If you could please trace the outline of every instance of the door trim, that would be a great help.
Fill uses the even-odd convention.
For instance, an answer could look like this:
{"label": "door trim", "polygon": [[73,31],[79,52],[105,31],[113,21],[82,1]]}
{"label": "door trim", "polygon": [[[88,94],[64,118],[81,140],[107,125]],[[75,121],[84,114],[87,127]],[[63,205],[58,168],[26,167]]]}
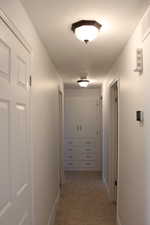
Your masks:
{"label": "door trim", "polygon": [[[111,97],[111,110],[113,111],[112,107],[113,107],[114,102],[113,97],[113,89],[115,86],[116,84],[117,88],[117,121],[117,154],[115,157],[115,146],[113,145],[114,137],[115,139],[114,132],[112,132],[114,128],[113,121],[114,123],[114,113],[111,117],[111,150],[111,154],[114,154],[110,157],[114,159],[113,160],[111,163],[111,171],[114,171],[111,174],[111,198],[114,203],[115,198],[114,195],[115,195],[115,191],[113,190],[114,186],[114,180],[113,180],[116,174],[115,173],[115,168],[114,170],[115,165],[117,168],[116,172],[117,174],[117,180],[116,203],[115,215],[117,218],[118,212],[118,201],[119,195],[118,197],[119,183],[119,94],[120,80],[118,79],[116,79],[112,81],[110,85]],[[116,165],[115,164],[115,163],[116,159],[117,161]]]}
{"label": "door trim", "polygon": [[[60,141],[59,146],[59,184],[61,187],[61,189],[64,183],[64,147],[63,149],[64,143],[64,124],[63,119],[64,115],[63,110],[64,112],[63,107],[63,93],[60,87],[58,87],[58,102],[59,106],[58,104],[59,114],[59,129],[62,129],[59,132],[59,143]],[[61,98],[61,102],[60,100]]]}
{"label": "door trim", "polygon": [[21,32],[18,29],[12,20],[6,15],[4,11],[0,8],[0,17],[2,20],[6,25],[9,29],[21,43],[25,48],[28,52],[30,55],[32,51],[32,50],[31,46],[29,44],[25,39]]}

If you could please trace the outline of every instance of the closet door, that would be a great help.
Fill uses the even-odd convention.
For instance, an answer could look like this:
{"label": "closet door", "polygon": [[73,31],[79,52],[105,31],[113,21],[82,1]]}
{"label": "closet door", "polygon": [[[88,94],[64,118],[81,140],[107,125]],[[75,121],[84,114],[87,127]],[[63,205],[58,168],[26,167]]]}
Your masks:
{"label": "closet door", "polygon": [[29,143],[30,139],[29,102],[29,92],[28,81],[30,58],[29,54],[23,46],[17,39],[15,36],[4,23],[0,18],[0,147],[0,218],[0,225],[31,225],[31,199],[30,166],[30,150]]}

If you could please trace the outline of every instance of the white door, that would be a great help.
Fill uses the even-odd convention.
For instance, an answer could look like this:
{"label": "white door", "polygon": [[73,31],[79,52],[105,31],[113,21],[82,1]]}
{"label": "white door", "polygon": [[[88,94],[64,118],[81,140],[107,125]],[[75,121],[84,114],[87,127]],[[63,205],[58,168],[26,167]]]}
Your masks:
{"label": "white door", "polygon": [[0,225],[31,225],[31,195],[30,172],[30,163],[29,139],[30,135],[29,128],[29,89],[28,85],[29,65],[29,55],[27,51],[8,28],[0,18]]}

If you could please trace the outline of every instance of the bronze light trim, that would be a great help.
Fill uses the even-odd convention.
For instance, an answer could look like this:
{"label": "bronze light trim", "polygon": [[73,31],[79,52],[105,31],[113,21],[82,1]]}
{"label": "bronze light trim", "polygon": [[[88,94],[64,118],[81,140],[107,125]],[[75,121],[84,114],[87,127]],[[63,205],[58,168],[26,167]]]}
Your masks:
{"label": "bronze light trim", "polygon": [[[82,20],[78,21],[72,24],[71,29],[75,34],[75,30],[80,27],[85,26],[91,26],[96,27],[98,31],[99,31],[102,26],[101,24],[94,20]],[[86,39],[83,41],[87,44],[89,41],[90,40]]]}
{"label": "bronze light trim", "polygon": [[102,26],[101,24],[94,20],[80,20],[80,21],[73,23],[71,29],[74,33],[75,31],[75,29],[82,26],[86,25],[89,26],[87,25],[91,26],[89,25],[94,26],[95,26],[99,31]]}

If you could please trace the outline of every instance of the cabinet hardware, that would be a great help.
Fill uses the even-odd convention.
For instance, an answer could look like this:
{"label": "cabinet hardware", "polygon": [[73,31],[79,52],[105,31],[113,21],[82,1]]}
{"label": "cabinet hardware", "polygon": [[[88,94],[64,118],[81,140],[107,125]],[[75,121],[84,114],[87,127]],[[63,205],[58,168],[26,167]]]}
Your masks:
{"label": "cabinet hardware", "polygon": [[30,74],[29,79],[29,85],[31,88],[32,84],[32,76]]}
{"label": "cabinet hardware", "polygon": [[78,124],[76,130],[77,128],[77,132],[78,132],[80,128]]}

